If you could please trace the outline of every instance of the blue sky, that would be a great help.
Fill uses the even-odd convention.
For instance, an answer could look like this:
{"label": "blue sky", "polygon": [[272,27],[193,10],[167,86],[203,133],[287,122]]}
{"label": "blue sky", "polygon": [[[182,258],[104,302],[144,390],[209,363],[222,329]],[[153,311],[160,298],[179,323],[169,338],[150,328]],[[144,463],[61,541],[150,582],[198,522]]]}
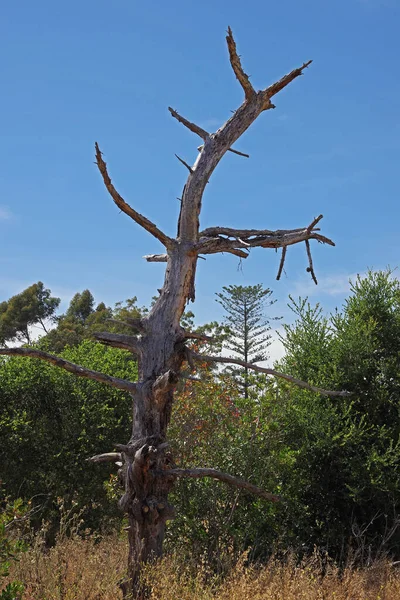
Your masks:
{"label": "blue sky", "polygon": [[145,263],[141,255],[161,251],[160,244],[116,209],[104,188],[94,164],[93,141],[99,141],[115,185],[127,201],[169,233],[175,234],[178,200],[187,173],[174,154],[194,162],[200,140],[171,118],[166,108],[170,105],[205,128],[215,131],[242,102],[242,91],[229,66],[225,40],[227,24],[232,27],[245,69],[256,88],[264,87],[312,57],[310,69],[275,98],[276,110],[265,112],[235,146],[252,157],[226,156],[206,189],[201,220],[202,226],[285,228],[305,226],[318,214],[323,212],[322,231],[337,242],[336,249],[313,244],[315,269],[321,285],[316,288],[305,271],[307,264],[304,246],[289,248],[283,281],[275,282],[279,259],[272,250],[255,250],[239,269],[236,257],[220,256],[200,261],[195,309],[199,322],[220,317],[220,308],[212,296],[224,285],[261,283],[272,288],[279,301],[275,312],[286,315],[287,294],[308,294],[328,310],[340,305],[346,293],[348,277],[371,268],[399,265],[399,221],[400,79],[398,75],[400,0],[282,0],[278,2],[225,0],[136,2],[132,0],[49,2],[3,2],[0,11],[1,84],[0,301],[40,279],[66,302],[74,292],[90,288],[98,301],[114,302],[135,295],[146,305],[163,279],[163,265]]}

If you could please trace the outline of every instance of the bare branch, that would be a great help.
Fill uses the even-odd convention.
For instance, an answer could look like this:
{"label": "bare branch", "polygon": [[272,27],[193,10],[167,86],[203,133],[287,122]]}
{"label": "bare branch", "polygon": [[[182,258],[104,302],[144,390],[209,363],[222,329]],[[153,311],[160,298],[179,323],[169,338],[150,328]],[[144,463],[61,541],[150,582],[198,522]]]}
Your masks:
{"label": "bare branch", "polygon": [[156,473],[165,476],[181,477],[200,478],[208,477],[216,479],[235,487],[245,490],[255,495],[275,503],[280,501],[279,496],[270,493],[247,481],[229,474],[224,473],[212,468],[192,468],[190,469],[176,468],[175,468]]}
{"label": "bare branch", "polygon": [[273,107],[270,98],[279,92],[294,79],[299,76],[309,63],[305,63],[299,68],[286,75],[282,79],[260,92],[255,92],[247,76],[243,70],[236,50],[236,46],[230,29],[229,28],[227,40],[232,67],[245,92],[246,98],[244,102],[218,131],[206,138],[202,149],[187,180],[182,199],[182,203],[179,221],[179,238],[195,242],[198,238],[198,227],[202,198],[204,190],[209,181],[212,174],[219,162],[225,154],[258,117],[264,111]]}
{"label": "bare branch", "polygon": [[129,204],[127,204],[114,187],[108,173],[106,164],[103,158],[97,142],[95,143],[96,156],[96,162],[106,187],[116,205],[125,213],[162,243],[167,248],[172,247],[174,241],[165,234],[151,221],[132,208]]}
{"label": "bare branch", "polygon": [[308,231],[310,232],[313,230],[317,230],[315,226],[316,226],[323,217],[323,215],[321,214],[317,217],[316,217],[308,227]]}
{"label": "bare branch", "polygon": [[281,276],[284,266],[286,255],[287,250],[287,246],[283,246],[282,248],[282,252],[281,259],[277,275],[276,279],[279,280]]}
{"label": "bare branch", "polygon": [[[172,116],[194,133],[198,134],[205,141],[211,134],[205,130],[194,123],[191,122],[182,116],[175,110],[168,106],[168,109]],[[236,150],[231,148],[227,150],[240,156],[249,158],[249,155]],[[201,151],[203,149],[203,145],[198,147],[198,151]]]}
{"label": "bare branch", "polygon": [[244,71],[242,67],[240,59],[237,53],[235,40],[234,40],[231,28],[228,26],[228,34],[226,37],[229,53],[231,65],[236,77],[244,90],[246,99],[249,100],[255,95],[255,91],[253,87],[250,82],[249,77]]}
{"label": "bare branch", "polygon": [[196,248],[198,252],[204,254],[210,254],[228,252],[234,253],[244,258],[248,257],[249,248],[255,247],[270,248],[275,248],[282,247],[282,255],[277,276],[277,281],[281,277],[286,257],[286,252],[287,246],[302,242],[306,243],[307,250],[309,261],[309,266],[306,270],[311,273],[313,280],[317,283],[313,267],[309,242],[310,239],[315,239],[320,242],[335,246],[333,241],[319,233],[320,229],[315,227],[324,215],[319,215],[309,226],[302,228],[290,230],[259,230],[251,229],[243,230],[221,227],[211,227],[200,232],[200,238]]}
{"label": "bare branch", "polygon": [[204,140],[205,140],[209,137],[209,133],[197,125],[189,121],[183,117],[176,111],[169,106],[168,109],[172,116],[194,133],[195,133]]}
{"label": "bare branch", "polygon": [[303,389],[306,389],[330,397],[347,397],[351,395],[351,393],[346,391],[333,391],[327,390],[317,387],[286,374],[277,371],[273,369],[263,367],[234,358],[226,357],[209,356],[196,353],[188,349],[192,354],[194,358],[200,361],[211,362],[217,362],[227,364],[235,364],[262,373],[278,378],[283,379]]}
{"label": "bare branch", "polygon": [[303,70],[309,66],[313,62],[310,60],[305,63],[299,68],[295,69],[281,78],[280,80],[271,85],[262,92],[264,94],[270,105],[266,108],[273,108],[274,106],[269,102],[270,98],[275,95],[283,89],[296,78],[303,74]]}
{"label": "bare branch", "polygon": [[[246,237],[241,230],[237,230],[234,239],[218,237],[212,238],[200,238],[197,248],[198,252],[204,254],[211,254],[225,252],[232,252],[242,248],[246,249],[255,247],[270,248],[277,248],[297,244],[308,239],[314,239],[331,246],[335,246],[334,242],[328,238],[312,231],[308,232],[307,228],[300,230],[295,230],[283,232],[281,231],[272,232],[269,234],[252,237]],[[239,255],[244,258],[245,256],[241,254]]]}
{"label": "bare branch", "polygon": [[235,238],[241,237],[246,239],[250,237],[255,237],[273,235],[284,235],[288,233],[300,232],[304,231],[304,227],[302,228],[287,230],[277,230],[261,229],[263,230],[255,229],[239,229],[217,226],[205,229],[199,232],[199,238],[211,238],[222,235]]}
{"label": "bare branch", "polygon": [[192,167],[176,154],[175,153],[176,158],[188,169],[191,174],[193,173],[193,171]]}
{"label": "bare branch", "polygon": [[313,266],[312,256],[311,251],[310,244],[308,239],[306,239],[305,242],[307,254],[309,262],[309,266],[306,271],[310,273],[312,278],[317,286],[318,282],[316,278]]}
{"label": "bare branch", "polygon": [[132,352],[138,355],[141,351],[140,340],[136,337],[123,334],[112,333],[108,332],[94,332],[92,335],[95,339],[105,345],[112,347],[118,348]]}
{"label": "bare branch", "polygon": [[248,158],[250,157],[250,155],[236,150],[232,148],[228,148],[228,151],[240,156]]}
{"label": "bare branch", "polygon": [[168,255],[166,254],[152,254],[148,255],[144,255],[143,258],[148,262],[167,262],[168,260]]}
{"label": "bare branch", "polygon": [[107,453],[96,455],[87,459],[85,459],[89,462],[97,463],[110,462],[118,463],[122,461],[122,457],[121,453],[115,452],[110,452],[108,453]]}
{"label": "bare branch", "polygon": [[246,258],[249,256],[249,252],[244,251],[237,248],[227,248],[224,250],[222,250],[222,252],[226,252],[232,254],[241,258]]}
{"label": "bare branch", "polygon": [[20,348],[0,348],[0,355],[17,356],[24,356],[39,359],[48,362],[69,372],[76,376],[98,381],[98,382],[103,383],[115,388],[133,393],[137,387],[135,383],[99,372],[91,370],[66,360],[60,357],[32,348],[18,347]]}

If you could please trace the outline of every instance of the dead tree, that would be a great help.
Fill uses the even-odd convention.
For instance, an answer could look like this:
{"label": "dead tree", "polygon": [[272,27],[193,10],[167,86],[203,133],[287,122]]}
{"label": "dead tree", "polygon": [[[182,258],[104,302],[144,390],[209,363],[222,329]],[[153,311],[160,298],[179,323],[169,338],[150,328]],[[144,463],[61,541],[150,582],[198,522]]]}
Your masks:
{"label": "dead tree", "polygon": [[94,463],[109,460],[118,463],[125,491],[119,505],[129,517],[129,546],[128,579],[124,589],[138,599],[142,597],[138,579],[141,564],[161,555],[166,521],[174,517],[174,510],[168,500],[169,491],[178,477],[211,477],[240,488],[273,502],[279,501],[277,497],[245,481],[213,469],[191,468],[176,468],[167,446],[167,431],[171,416],[174,388],[178,381],[183,363],[187,361],[192,367],[196,361],[235,362],[322,394],[342,396],[347,392],[332,392],[320,389],[273,370],[231,359],[192,353],[187,344],[188,340],[200,337],[182,329],[180,320],[187,303],[194,300],[196,267],[199,256],[227,252],[245,260],[253,247],[282,249],[277,279],[281,276],[288,246],[304,242],[308,259],[307,270],[317,284],[310,249],[310,239],[333,246],[333,242],[319,232],[318,224],[323,215],[312,219],[308,225],[292,230],[240,229],[218,226],[201,230],[199,220],[204,190],[214,170],[227,151],[240,156],[248,156],[232,147],[262,112],[274,108],[272,98],[303,73],[311,61],[305,63],[263,90],[256,91],[242,67],[231,29],[228,27],[227,42],[231,66],[244,92],[244,102],[217,132],[211,134],[169,107],[170,115],[203,140],[197,158],[192,166],[178,157],[189,173],[182,195],[176,238],[169,237],[154,223],[131,207],[121,196],[112,183],[101,150],[96,142],[96,163],[108,191],[118,208],[157,239],[165,249],[163,254],[145,256],[148,261],[166,262],[165,280],[159,295],[150,313],[141,320],[131,320],[132,332],[139,335],[123,335],[97,332],[94,337],[101,343],[128,351],[138,357],[139,377],[137,382],[127,381],[88,369],[32,348],[1,349],[0,354],[35,357],[51,363],[81,377],[89,378],[131,393],[133,400],[133,427],[129,443],[116,446],[117,451],[91,458]]}

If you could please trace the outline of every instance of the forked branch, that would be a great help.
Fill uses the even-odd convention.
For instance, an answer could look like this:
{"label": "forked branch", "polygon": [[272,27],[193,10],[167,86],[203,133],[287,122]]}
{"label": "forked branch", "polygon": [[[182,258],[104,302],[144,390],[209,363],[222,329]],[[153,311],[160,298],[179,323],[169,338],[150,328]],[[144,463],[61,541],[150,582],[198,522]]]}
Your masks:
{"label": "forked branch", "polygon": [[119,207],[121,211],[125,213],[162,243],[165,247],[170,248],[173,244],[173,240],[165,234],[151,221],[132,208],[120,195],[115,188],[108,173],[106,164],[103,158],[97,142],[95,143],[96,156],[96,163],[101,174],[105,185],[115,204]]}
{"label": "forked branch", "polygon": [[200,478],[208,477],[219,480],[234,487],[242,489],[255,495],[275,503],[280,500],[279,496],[273,494],[262,489],[247,481],[229,474],[224,473],[212,468],[193,468],[191,469],[175,468],[160,472],[165,476]]}
{"label": "forked branch", "polygon": [[[172,116],[194,133],[195,133],[205,141],[211,134],[205,130],[194,123],[188,120],[182,116],[175,110],[168,106],[168,109]],[[229,147],[228,151],[243,157],[249,158],[249,155],[236,150]],[[203,146],[201,146],[197,149],[200,151],[202,150]]]}
{"label": "forked branch", "polygon": [[[274,84],[256,93],[251,83],[248,76],[243,70],[236,48],[232,32],[229,27],[227,39],[229,54],[232,67],[245,93],[246,99],[242,104],[218,131],[205,137],[205,131],[182,117],[172,110],[171,114],[192,131],[199,135],[204,141],[201,151],[190,172],[183,192],[178,230],[180,240],[198,241],[198,229],[202,198],[204,190],[210,179],[211,175],[226,152],[233,148],[234,144],[259,116],[262,112],[273,107],[270,99],[301,74],[310,63],[305,63],[299,68],[292,71]],[[239,245],[227,244],[221,251],[238,253]],[[270,246],[277,247],[276,243]]]}
{"label": "forked branch", "polygon": [[132,382],[89,369],[76,364],[57,356],[32,348],[17,347],[19,348],[0,348],[0,355],[29,357],[39,359],[61,368],[75,375],[75,376],[93,380],[103,383],[115,388],[133,393],[136,389],[136,384]]}
{"label": "forked branch", "polygon": [[317,387],[291,376],[277,371],[273,369],[263,367],[237,359],[229,357],[222,357],[205,355],[193,352],[192,350],[188,349],[194,359],[205,362],[214,362],[226,364],[233,364],[275,377],[276,378],[283,379],[290,383],[295,385],[300,388],[305,389],[330,397],[347,397],[351,395],[351,393],[346,391],[332,391]]}

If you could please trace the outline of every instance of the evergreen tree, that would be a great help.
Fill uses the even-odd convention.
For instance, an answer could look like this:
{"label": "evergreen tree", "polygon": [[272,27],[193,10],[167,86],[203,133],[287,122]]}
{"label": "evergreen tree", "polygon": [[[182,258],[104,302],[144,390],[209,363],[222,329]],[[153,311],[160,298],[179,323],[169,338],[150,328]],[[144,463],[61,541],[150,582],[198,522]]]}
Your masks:
{"label": "evergreen tree", "polygon": [[137,306],[137,298],[133,297],[123,302],[117,302],[114,308],[108,307],[102,301],[95,307],[95,301],[92,293],[88,289],[74,295],[65,314],[61,315],[57,318],[57,327],[53,329],[45,336],[40,339],[39,346],[43,349],[58,353],[62,352],[67,346],[76,346],[86,339],[91,339],[96,332],[103,331],[131,334],[137,332],[127,321],[143,316],[146,312],[146,308]]}
{"label": "evergreen tree", "polygon": [[[234,357],[251,364],[267,360],[269,356],[266,350],[271,343],[271,336],[269,332],[271,328],[270,323],[271,318],[266,317],[265,309],[273,305],[277,300],[271,300],[272,291],[268,288],[264,289],[261,284],[251,286],[241,286],[231,285],[223,288],[222,292],[216,294],[218,303],[222,305],[226,313],[224,321],[228,329],[228,334],[226,342],[226,348],[234,353]],[[236,381],[243,392],[244,398],[248,398],[251,385],[254,378],[248,367],[229,366],[226,370],[234,375]],[[280,317],[273,317],[274,321]]]}
{"label": "evergreen tree", "polygon": [[80,321],[85,322],[88,317],[93,313],[94,309],[94,298],[90,290],[86,289],[81,293],[76,293],[71,300],[69,307],[67,311],[66,316]]}
{"label": "evergreen tree", "polygon": [[17,341],[31,344],[31,327],[38,325],[47,333],[47,322],[56,320],[54,314],[61,300],[51,296],[51,290],[45,288],[43,283],[39,281],[26,289],[22,292],[12,297],[7,301],[0,303],[0,346],[10,342]]}

